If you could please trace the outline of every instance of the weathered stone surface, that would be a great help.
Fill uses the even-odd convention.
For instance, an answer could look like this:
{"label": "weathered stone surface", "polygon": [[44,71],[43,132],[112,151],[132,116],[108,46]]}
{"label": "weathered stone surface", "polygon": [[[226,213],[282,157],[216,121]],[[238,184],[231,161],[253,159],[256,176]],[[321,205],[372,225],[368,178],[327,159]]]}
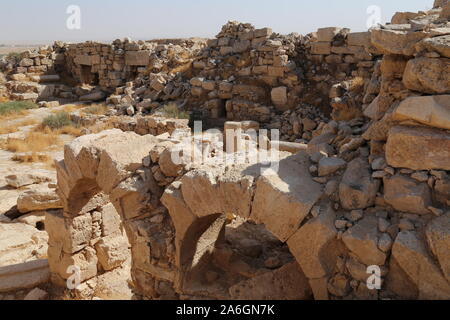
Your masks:
{"label": "weathered stone surface", "polygon": [[334,27],[327,27],[325,28],[319,28],[317,31],[317,37],[319,42],[331,42],[333,41],[335,36],[342,30],[342,28]]}
{"label": "weathered stone surface", "polygon": [[79,101],[99,101],[105,99],[106,97],[105,93],[101,92],[102,91],[99,91],[91,93],[79,97]]}
{"label": "weathered stone surface", "polygon": [[97,252],[98,260],[104,270],[108,271],[120,266],[124,262],[130,257],[130,252],[128,248],[128,243],[124,237],[120,236],[113,235],[102,238],[95,246]]}
{"label": "weathered stone surface", "polygon": [[374,216],[367,216],[358,222],[355,226],[351,228],[343,234],[342,239],[347,248],[355,254],[358,258],[358,260],[368,266],[373,265],[381,266],[385,264],[386,258],[386,254],[378,249],[378,219]]}
{"label": "weathered stone surface", "polygon": [[336,214],[330,207],[324,213],[309,221],[294,234],[287,242],[290,250],[297,260],[306,276],[310,279],[319,279],[328,276],[334,267],[336,260],[337,252],[333,249],[334,245],[332,241],[336,239],[337,231],[334,225]]}
{"label": "weathered stone surface", "polygon": [[392,255],[402,269],[410,278],[417,287],[419,292],[419,299],[441,299],[446,300],[450,299],[450,285],[444,277],[438,266],[436,266],[426,249],[425,242],[421,239],[417,233],[409,231],[404,231],[399,234],[396,240],[392,251]]}
{"label": "weathered stone surface", "polygon": [[408,275],[399,265],[395,258],[391,257],[389,265],[389,271],[384,282],[386,290],[396,295],[400,299],[413,300],[417,300],[419,295],[417,285],[412,281]]}
{"label": "weathered stone surface", "polygon": [[79,55],[75,57],[74,62],[75,63],[80,65],[91,66],[95,64],[99,64],[100,62],[100,56],[98,55],[91,56],[89,55]]}
{"label": "weathered stone surface", "polygon": [[311,53],[314,54],[320,54],[327,55],[331,54],[331,43],[329,42],[315,42],[311,44]]}
{"label": "weathered stone surface", "polygon": [[384,54],[396,54],[408,56],[412,56],[415,51],[415,44],[421,40],[427,37],[427,34],[423,32],[414,32],[397,30],[379,29],[371,29],[371,43]]}
{"label": "weathered stone surface", "polygon": [[143,50],[141,51],[127,51],[125,55],[125,64],[129,66],[146,66],[149,64],[150,60],[150,55],[149,51]]}
{"label": "weathered stone surface", "polygon": [[[179,176],[184,168],[184,162],[181,155],[179,153],[175,153],[172,148],[168,148],[160,154],[159,163],[161,170],[163,174],[169,177],[175,177]],[[183,152],[189,152],[187,149],[191,146],[183,147]],[[179,155],[180,159],[176,159],[175,155]]]}
{"label": "weathered stone surface", "polygon": [[101,220],[102,236],[119,235],[121,234],[121,219],[119,214],[116,210],[112,203],[110,203],[102,207],[101,214],[102,219]]}
{"label": "weathered stone surface", "polygon": [[271,90],[271,97],[273,104],[279,108],[279,109],[283,110],[288,109],[286,105],[288,100],[287,95],[287,87],[278,87]]}
{"label": "weathered stone surface", "polygon": [[26,191],[20,195],[17,201],[17,205],[18,209],[21,213],[27,213],[33,211],[41,211],[49,209],[57,209],[62,208],[62,203],[59,197],[56,193],[55,189],[48,188],[47,186],[33,186],[30,190]]}
{"label": "weathered stone surface", "polygon": [[450,35],[446,35],[442,36],[425,39],[419,43],[417,45],[418,50],[425,49],[427,49],[432,52],[437,52],[442,56],[448,58],[450,58]]}
{"label": "weathered stone surface", "polygon": [[385,178],[384,181],[385,194],[384,198],[386,202],[397,210],[405,212],[408,212],[420,214],[427,214],[431,212],[427,209],[431,204],[431,193],[427,183],[420,183],[413,179],[402,175],[397,175],[390,178]]}
{"label": "weathered stone surface", "polygon": [[157,139],[153,136],[149,135],[145,136],[139,136],[133,133],[128,135],[128,140],[125,133],[121,141],[117,141],[113,145],[109,145],[108,149],[101,152],[98,168],[97,183],[105,192],[111,192],[117,185],[119,183],[129,176],[132,172],[142,166],[142,159],[149,154],[150,151],[157,142]]}
{"label": "weathered stone surface", "polygon": [[6,266],[0,268],[0,292],[7,292],[36,287],[37,286],[46,283],[50,280],[50,274],[48,262],[45,258],[41,260],[38,260],[20,264]]}
{"label": "weathered stone surface", "polygon": [[49,249],[48,253],[50,270],[51,272],[56,274],[63,279],[68,279],[72,274],[67,272],[70,266],[76,266],[80,268],[80,281],[83,282],[96,276],[97,274],[97,266],[98,260],[96,252],[93,248],[89,247],[84,248],[83,250],[74,254],[74,255],[65,253],[62,251],[60,246],[56,245],[49,244]]}
{"label": "weathered stone surface", "polygon": [[279,170],[275,174],[267,172],[258,179],[251,217],[257,221],[264,223],[269,231],[270,231],[282,241],[285,241],[296,232],[302,222],[322,194],[322,187],[317,183],[312,180],[309,171],[310,164],[308,155],[304,152],[301,152],[280,161],[279,166]]}
{"label": "weathered stone surface", "polygon": [[450,93],[450,59],[442,58],[428,58],[422,57],[408,61],[403,78],[403,82],[406,88],[424,93],[433,94],[443,94]]}
{"label": "weathered stone surface", "polygon": [[54,179],[54,174],[50,172],[34,172],[32,173],[22,173],[6,176],[5,179],[8,185],[15,188],[19,188],[30,185],[36,184],[53,181]]}
{"label": "weathered stone surface", "polygon": [[384,77],[392,79],[402,79],[408,60],[408,58],[404,56],[400,55],[394,55],[388,54],[390,55],[384,55],[381,64],[381,71]]}
{"label": "weathered stone surface", "polygon": [[274,271],[265,273],[261,275],[239,283],[233,286],[229,289],[231,298],[237,300],[266,300],[268,299],[307,300],[311,298],[311,289],[307,279],[303,273],[297,262],[292,262]]}
{"label": "weathered stone surface", "polygon": [[396,126],[389,131],[389,135],[386,147],[386,155],[387,163],[391,166],[399,168],[406,168],[414,170],[426,170],[437,169],[450,170],[450,135],[444,131],[426,128],[418,128],[400,126]]}
{"label": "weathered stone surface", "polygon": [[426,236],[428,243],[429,247],[439,262],[442,271],[446,279],[450,282],[450,213],[449,213],[437,218],[430,222],[426,229]]}
{"label": "weathered stone surface", "polygon": [[366,47],[370,46],[371,42],[371,36],[370,32],[352,32],[347,35],[347,44],[350,46],[362,46]]}
{"label": "weathered stone surface", "polygon": [[450,130],[450,95],[437,95],[435,96],[430,96],[410,97],[401,102],[399,106],[394,111],[391,118],[396,121],[402,121],[411,120],[433,127]]}
{"label": "weathered stone surface", "polygon": [[45,291],[39,288],[36,288],[32,290],[25,296],[24,300],[28,301],[44,300],[48,297],[48,293]]}
{"label": "weathered stone surface", "polygon": [[330,175],[341,169],[345,168],[346,164],[347,163],[343,160],[339,158],[333,158],[323,157],[319,162],[319,176],[322,176],[321,177]]}
{"label": "weathered stone surface", "polygon": [[64,217],[61,211],[46,212],[46,230],[49,234],[50,242],[49,240],[49,245],[61,245],[64,252],[71,254],[79,251],[88,246],[92,237],[92,218],[89,213],[72,218],[74,219],[64,218]]}
{"label": "weathered stone surface", "polygon": [[33,260],[37,258],[46,258],[47,242],[46,232],[40,231],[29,225],[20,223],[16,223],[6,224],[0,223],[0,267],[10,265],[21,263],[27,261]]}
{"label": "weathered stone surface", "polygon": [[339,187],[339,194],[342,206],[347,210],[364,209],[373,205],[375,201],[375,197],[380,185],[380,181],[371,178],[372,176],[369,164],[364,158],[357,158],[349,163],[346,170]]}

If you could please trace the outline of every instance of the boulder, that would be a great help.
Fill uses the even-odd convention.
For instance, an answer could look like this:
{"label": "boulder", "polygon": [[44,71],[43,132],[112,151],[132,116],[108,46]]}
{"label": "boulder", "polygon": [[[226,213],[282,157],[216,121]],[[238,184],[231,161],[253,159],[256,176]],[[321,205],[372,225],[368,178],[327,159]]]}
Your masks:
{"label": "boulder", "polygon": [[324,176],[332,175],[333,174],[337,171],[346,167],[347,162],[339,158],[333,158],[323,157],[319,162],[319,176],[323,177]]}
{"label": "boulder", "polygon": [[442,57],[450,58],[450,35],[443,35],[445,36],[441,36],[425,39],[423,40],[417,44],[417,48],[419,51],[425,49],[431,52],[435,52],[439,53]]}
{"label": "boulder", "polygon": [[19,195],[17,202],[17,207],[20,213],[27,213],[33,211],[44,211],[50,209],[59,209],[63,207],[61,200],[57,194],[55,189],[52,189],[47,186],[35,186]]}
{"label": "boulder", "polygon": [[104,270],[108,271],[120,266],[130,257],[130,251],[128,248],[128,241],[122,236],[113,235],[102,238],[95,246],[99,262]]}
{"label": "boulder", "polygon": [[427,251],[425,243],[416,232],[408,231],[404,231],[399,233],[393,247],[392,256],[401,268],[418,288],[420,300],[430,300],[439,299],[446,300],[450,299],[450,285],[444,277],[441,271]]}
{"label": "boulder", "polygon": [[385,264],[387,257],[385,253],[378,248],[379,237],[378,236],[378,218],[374,216],[367,216],[361,220],[354,226],[345,232],[342,237],[342,240],[349,250],[354,253],[360,262],[368,266],[374,265],[381,266]]}
{"label": "boulder", "polygon": [[437,95],[435,96],[428,96],[410,97],[401,102],[399,106],[394,111],[392,114],[392,120],[399,121],[403,121],[412,120],[425,125],[438,128],[450,130],[450,95]]}
{"label": "boulder", "polygon": [[90,93],[79,97],[79,101],[98,101],[102,100],[106,98],[106,94],[104,92],[100,91],[95,91],[97,92]]}
{"label": "boulder", "polygon": [[417,13],[411,12],[396,12],[392,18],[391,21],[392,24],[408,24],[410,19],[413,19],[421,14]]}
{"label": "boulder", "polygon": [[279,87],[272,89],[271,94],[272,101],[276,107],[280,109],[281,110],[285,110],[287,106],[286,105],[288,100],[287,97],[287,87],[282,86],[284,87]]}
{"label": "boulder", "polygon": [[25,296],[24,300],[27,301],[47,300],[45,299],[48,297],[48,293],[45,291],[39,288],[36,288],[32,290]]}
{"label": "boulder", "polygon": [[336,215],[332,208],[328,208],[324,213],[309,221],[302,227],[287,241],[290,251],[297,260],[306,276],[310,279],[319,279],[330,275],[336,263],[337,253],[334,249],[334,245],[333,240],[335,240],[337,235],[337,231],[334,224]]}
{"label": "boulder", "polygon": [[372,175],[368,161],[363,158],[356,158],[348,164],[340,185],[339,188],[339,194],[342,205],[344,209],[349,210],[364,209],[371,206],[375,203],[375,198],[380,186],[380,181],[372,178]]}
{"label": "boulder", "polygon": [[46,283],[50,280],[50,273],[48,261],[45,258],[40,260],[32,261],[20,264],[10,265],[0,268],[0,292],[8,292],[26,289],[30,289]]}
{"label": "boulder", "polygon": [[45,258],[48,238],[44,231],[40,231],[29,225],[21,223],[0,223],[0,267],[10,265],[21,263],[39,258]]}
{"label": "boulder", "polygon": [[420,183],[417,181],[406,176],[400,175],[396,175],[392,177],[384,179],[384,200],[395,209],[400,211],[421,214],[427,214],[431,212],[427,208],[431,205],[431,193],[427,183]]}
{"label": "boulder", "polygon": [[386,156],[387,162],[390,166],[398,168],[406,168],[414,170],[430,170],[435,169],[450,170],[450,134],[439,130],[426,128],[414,127],[396,126],[390,129],[386,149]]}
{"label": "boulder", "polygon": [[49,245],[60,245],[62,250],[68,254],[72,254],[81,250],[90,244],[90,242],[93,238],[92,217],[90,213],[74,217],[73,219],[65,218],[61,210],[59,211],[47,212],[45,221],[46,229],[49,235]]}
{"label": "boulder", "polygon": [[10,186],[15,188],[19,188],[30,185],[53,181],[54,179],[54,174],[50,172],[34,172],[32,173],[21,173],[10,175],[5,177],[6,183]]}
{"label": "boulder", "polygon": [[381,71],[383,76],[390,79],[402,79],[408,60],[408,58],[404,56],[400,55],[395,55],[389,54],[383,56],[381,63]]}
{"label": "boulder", "polygon": [[415,91],[431,94],[443,94],[450,93],[450,59],[444,58],[430,58],[422,57],[410,60],[409,60],[406,66],[403,78],[403,82],[406,88]]}
{"label": "boulder", "polygon": [[301,152],[280,161],[278,170],[275,174],[269,170],[264,172],[257,182],[255,196],[253,203],[252,214],[252,218],[266,225],[267,229],[284,242],[297,231],[301,223],[309,213],[314,205],[322,195],[322,189],[321,185],[313,181],[309,171],[310,164],[308,155],[304,152]]}
{"label": "boulder", "polygon": [[429,36],[424,32],[413,32],[405,30],[401,30],[383,29],[371,29],[371,43],[384,54],[395,54],[408,56],[412,56],[415,52],[415,45],[420,41]]}

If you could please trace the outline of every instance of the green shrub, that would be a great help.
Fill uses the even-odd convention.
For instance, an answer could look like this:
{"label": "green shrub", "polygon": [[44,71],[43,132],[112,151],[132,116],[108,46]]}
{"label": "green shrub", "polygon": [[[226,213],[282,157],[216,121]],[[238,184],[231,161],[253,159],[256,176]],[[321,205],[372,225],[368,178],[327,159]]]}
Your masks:
{"label": "green shrub", "polygon": [[35,103],[28,101],[11,101],[9,102],[0,103],[0,116],[12,114],[17,113],[19,113],[25,110],[36,108],[38,107]]}
{"label": "green shrub", "polygon": [[185,111],[180,110],[176,103],[169,103],[162,108],[161,112],[165,117],[175,119],[189,119],[189,114]]}
{"label": "green shrub", "polygon": [[70,116],[67,112],[58,112],[58,113],[51,115],[48,116],[43,120],[42,125],[43,127],[47,127],[53,130],[62,128],[68,126],[76,126],[76,124],[75,124],[71,121]]}

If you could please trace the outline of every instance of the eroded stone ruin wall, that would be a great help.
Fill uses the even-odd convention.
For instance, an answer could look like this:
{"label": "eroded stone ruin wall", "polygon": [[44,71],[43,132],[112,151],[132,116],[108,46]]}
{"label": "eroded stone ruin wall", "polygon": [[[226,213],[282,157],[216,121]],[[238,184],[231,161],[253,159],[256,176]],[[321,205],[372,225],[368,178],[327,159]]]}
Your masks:
{"label": "eroded stone ruin wall", "polygon": [[[396,14],[391,23],[364,33],[350,33],[346,29],[326,28],[306,37],[295,35],[283,36],[244,24],[228,23],[214,40],[178,45],[116,42],[112,46],[88,43],[68,47],[65,53],[72,75],[81,80],[84,65],[98,75],[99,85],[114,89],[107,101],[117,106],[118,113],[145,113],[172,100],[203,112],[208,119],[226,116],[229,120],[255,120],[259,123],[225,123],[225,128],[280,128],[284,142],[271,141],[283,147],[278,171],[272,175],[260,171],[262,164],[254,162],[226,166],[213,156],[224,146],[205,136],[201,143],[210,146],[211,160],[205,164],[189,162],[176,165],[171,156],[173,149],[183,143],[167,121],[159,127],[151,117],[131,120],[128,127],[105,132],[81,137],[65,147],[64,158],[57,162],[58,192],[64,205],[64,212],[48,214],[49,261],[54,283],[65,285],[68,265],[79,265],[83,284],[77,291],[81,297],[91,298],[98,278],[132,260],[133,285],[137,294],[154,299],[222,298],[231,299],[450,299],[450,132],[450,102],[449,1],[436,1],[435,9],[425,12]],[[383,281],[381,290],[369,290],[367,282],[369,266],[379,266]],[[83,94],[98,94],[85,88]],[[190,153],[189,143],[183,148]],[[179,52],[187,53],[181,60]]]}

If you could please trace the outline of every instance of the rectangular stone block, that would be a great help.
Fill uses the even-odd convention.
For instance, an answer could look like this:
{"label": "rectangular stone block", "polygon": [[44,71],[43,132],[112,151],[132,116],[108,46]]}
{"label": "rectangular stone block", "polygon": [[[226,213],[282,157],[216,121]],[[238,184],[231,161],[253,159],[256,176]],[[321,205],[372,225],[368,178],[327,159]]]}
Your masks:
{"label": "rectangular stone block", "polygon": [[371,40],[370,32],[352,32],[354,33],[349,33],[347,37],[347,42],[349,46],[370,46],[371,42],[370,38]]}
{"label": "rectangular stone block", "polygon": [[331,43],[329,42],[316,42],[311,44],[311,53],[314,54],[318,54],[327,55],[331,53]]}
{"label": "rectangular stone block", "polygon": [[141,50],[143,51],[130,51],[126,52],[125,57],[125,64],[128,66],[145,66],[149,64],[150,56],[149,51],[145,50]]}
{"label": "rectangular stone block", "polygon": [[317,37],[319,42],[331,42],[335,39],[333,38],[343,29],[336,27],[329,27],[325,28],[321,28],[317,30]]}
{"label": "rectangular stone block", "polygon": [[390,130],[386,148],[386,158],[389,165],[398,168],[406,168],[414,170],[430,170],[434,169],[441,170],[450,170],[450,134],[444,131],[433,129],[417,127],[396,126]]}

